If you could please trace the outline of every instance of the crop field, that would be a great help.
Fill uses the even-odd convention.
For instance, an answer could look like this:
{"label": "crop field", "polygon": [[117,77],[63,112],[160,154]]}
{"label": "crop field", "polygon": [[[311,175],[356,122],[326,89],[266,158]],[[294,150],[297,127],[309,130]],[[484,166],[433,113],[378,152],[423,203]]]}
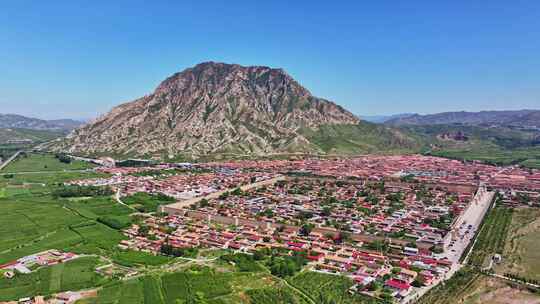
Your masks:
{"label": "crop field", "polygon": [[50,233],[63,229],[67,226],[81,223],[84,219],[74,214],[60,205],[52,201],[52,198],[44,196],[42,197],[31,197],[27,197],[14,199],[6,198],[0,200],[0,231],[1,238],[0,239],[0,261],[4,251],[17,246],[27,244]]}
{"label": "crop field", "polygon": [[8,262],[27,255],[48,249],[71,249],[78,252],[88,252],[93,253],[113,250],[121,239],[125,238],[120,232],[96,221],[97,217],[101,214],[122,214],[126,216],[132,210],[107,199],[99,199],[76,202],[70,202],[66,200],[56,200],[47,195],[36,195],[20,193],[0,199],[0,236],[0,263]]}
{"label": "crop field", "polygon": [[200,272],[183,272],[166,275],[162,278],[165,301],[168,304],[176,304],[176,299],[194,300],[198,297],[202,297],[205,299],[211,299],[231,293],[231,287],[229,281],[232,274],[214,273],[209,270],[204,270]]}
{"label": "crop field", "polygon": [[512,217],[512,209],[504,207],[497,206],[489,210],[485,218],[480,232],[478,236],[469,260],[469,264],[478,267],[485,267],[489,265],[489,261],[495,253],[502,253]]}
{"label": "crop field", "polygon": [[144,192],[141,192],[122,198],[123,202],[135,208],[141,212],[155,212],[160,205],[166,204],[170,204],[175,202],[174,198],[163,195],[152,195]]}
{"label": "crop field", "polygon": [[37,294],[46,295],[58,292],[70,290],[77,290],[97,286],[104,284],[107,280],[94,271],[99,262],[97,258],[89,257],[84,257],[69,262],[48,267],[41,268],[29,274],[21,274],[10,280],[4,278],[0,278],[0,301],[16,300],[22,297],[32,296]]}
{"label": "crop field", "polygon": [[100,223],[91,222],[89,225],[85,225],[81,227],[76,227],[71,229],[81,236],[82,242],[73,247],[67,248],[73,252],[91,254],[97,254],[106,255],[115,250],[118,243],[125,238],[120,232]]}
{"label": "crop field", "polygon": [[91,219],[96,219],[102,216],[108,215],[111,216],[116,216],[127,215],[133,212],[133,210],[128,208],[124,205],[120,204],[109,197],[98,197],[90,199],[75,201],[68,201],[65,203],[67,207],[75,211],[84,217]]}
{"label": "crop field", "polygon": [[290,284],[302,291],[316,303],[334,303],[338,304],[369,303],[374,303],[371,300],[360,296],[352,295],[347,291],[353,284],[352,280],[346,277],[307,271],[299,274],[289,280]]}
{"label": "crop field", "polygon": [[28,153],[20,156],[9,164],[2,172],[8,173],[25,172],[50,171],[77,170],[83,170],[95,167],[95,165],[81,161],[72,161],[70,164],[61,162],[52,154],[48,154]]}
{"label": "crop field", "polygon": [[537,241],[540,240],[540,209],[536,208],[520,208],[514,210],[507,239],[502,256],[503,260],[501,264],[494,267],[497,273],[511,273],[527,279],[540,280],[540,243]]}
{"label": "crop field", "polygon": [[212,303],[221,303],[217,301],[211,299],[221,296],[229,294],[231,290],[227,282],[229,275],[225,274],[214,274],[207,272],[202,273],[175,273],[166,275],[161,277],[157,276],[147,276],[127,281],[114,283],[104,287],[98,294],[97,303],[104,304],[130,304],[134,303],[149,304],[176,304],[178,299],[186,301],[184,303],[196,303],[194,299],[204,299]]}
{"label": "crop field", "polygon": [[312,303],[301,296],[298,292],[284,284],[278,283],[267,274],[256,273],[220,273],[204,268],[196,271],[190,270],[183,272],[158,275],[149,275],[131,280],[107,284],[99,293],[97,299],[89,299],[80,303],[121,304],[135,303],[146,304],[162,304],[193,303],[226,304],[308,304]]}
{"label": "crop field", "polygon": [[143,265],[154,266],[162,265],[171,262],[172,258],[164,256],[159,256],[161,255],[156,256],[148,253],[137,251],[119,251],[113,256],[113,260],[118,264],[125,266]]}
{"label": "crop field", "polygon": [[265,288],[248,290],[246,293],[250,299],[250,303],[255,304],[268,304],[279,303],[302,304],[306,304],[310,303],[289,288],[285,286],[277,288],[273,287],[269,287]]}
{"label": "crop field", "polygon": [[54,186],[67,181],[79,179],[95,178],[100,177],[106,177],[110,175],[100,173],[90,172],[78,172],[80,171],[72,172],[67,171],[65,172],[49,172],[23,173],[8,174],[3,171],[0,171],[0,186],[11,185],[15,185],[19,186],[23,185],[34,184]]}

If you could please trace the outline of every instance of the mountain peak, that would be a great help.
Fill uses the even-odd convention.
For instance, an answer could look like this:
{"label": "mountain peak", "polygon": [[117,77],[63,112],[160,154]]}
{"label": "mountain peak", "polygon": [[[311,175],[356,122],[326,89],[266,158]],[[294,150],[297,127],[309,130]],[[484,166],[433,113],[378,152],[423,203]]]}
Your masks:
{"label": "mountain peak", "polygon": [[311,150],[311,143],[299,133],[302,128],[316,128],[321,125],[344,124],[356,124],[360,121],[352,114],[334,103],[314,96],[283,70],[261,66],[249,66],[212,62],[205,62],[168,77],[149,95],[132,102],[118,106],[109,113],[90,124],[73,132],[64,148],[72,152],[117,152],[134,154],[159,153],[176,154],[180,153],[199,154],[226,152],[242,154],[262,154],[279,151]]}

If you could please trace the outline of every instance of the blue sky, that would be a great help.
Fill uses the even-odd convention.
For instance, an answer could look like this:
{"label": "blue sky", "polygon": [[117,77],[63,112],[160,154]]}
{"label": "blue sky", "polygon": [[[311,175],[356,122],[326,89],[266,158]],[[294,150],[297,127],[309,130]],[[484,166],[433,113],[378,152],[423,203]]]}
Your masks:
{"label": "blue sky", "polygon": [[84,118],[104,113],[115,105],[148,94],[168,75],[204,61],[218,61],[248,65],[264,65],[283,68],[314,94],[337,102],[356,114],[365,115],[411,112],[428,113],[457,110],[479,110],[540,108],[540,1],[394,1],[203,1],[2,1],[0,12],[0,113],[17,113],[45,118],[75,117]]}

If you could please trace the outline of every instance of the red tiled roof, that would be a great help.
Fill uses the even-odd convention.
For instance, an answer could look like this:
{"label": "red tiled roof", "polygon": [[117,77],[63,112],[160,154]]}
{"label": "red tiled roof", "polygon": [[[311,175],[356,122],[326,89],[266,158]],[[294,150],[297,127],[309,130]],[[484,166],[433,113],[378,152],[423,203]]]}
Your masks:
{"label": "red tiled roof", "polygon": [[386,281],[385,285],[386,285],[393,288],[404,290],[408,290],[410,287],[410,285],[409,284],[398,280],[393,279],[389,279],[391,280]]}

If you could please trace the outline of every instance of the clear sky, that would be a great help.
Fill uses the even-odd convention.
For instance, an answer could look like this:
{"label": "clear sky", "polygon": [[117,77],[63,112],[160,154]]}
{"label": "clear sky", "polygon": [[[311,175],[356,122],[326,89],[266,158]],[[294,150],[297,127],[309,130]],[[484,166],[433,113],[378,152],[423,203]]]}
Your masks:
{"label": "clear sky", "polygon": [[88,118],[107,111],[114,105],[148,94],[168,75],[204,61],[218,61],[248,65],[264,65],[283,68],[315,95],[335,101],[357,114],[366,115],[408,112],[429,113],[456,110],[476,110],[540,108],[540,1],[501,0],[449,1],[365,1],[361,0],[345,1],[260,1],[256,0],[192,1],[9,1],[0,1],[0,113],[16,113],[44,118]]}

